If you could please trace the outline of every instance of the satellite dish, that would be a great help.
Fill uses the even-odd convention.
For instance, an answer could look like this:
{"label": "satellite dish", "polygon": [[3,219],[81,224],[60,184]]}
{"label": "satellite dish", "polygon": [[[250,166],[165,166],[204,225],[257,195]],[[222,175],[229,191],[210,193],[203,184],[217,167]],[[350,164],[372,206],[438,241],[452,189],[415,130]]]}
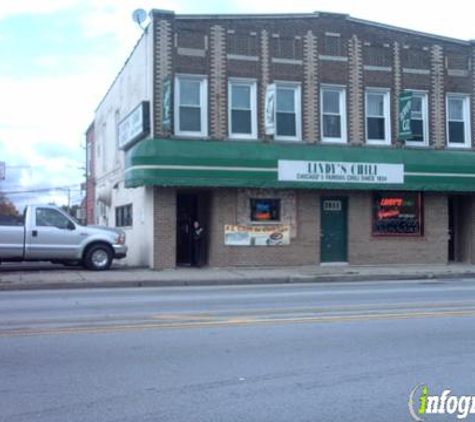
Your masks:
{"label": "satellite dish", "polygon": [[132,18],[134,22],[136,22],[143,30],[143,25],[142,27],[143,22],[147,19],[147,14],[145,10],[143,9],[136,9],[132,14]]}

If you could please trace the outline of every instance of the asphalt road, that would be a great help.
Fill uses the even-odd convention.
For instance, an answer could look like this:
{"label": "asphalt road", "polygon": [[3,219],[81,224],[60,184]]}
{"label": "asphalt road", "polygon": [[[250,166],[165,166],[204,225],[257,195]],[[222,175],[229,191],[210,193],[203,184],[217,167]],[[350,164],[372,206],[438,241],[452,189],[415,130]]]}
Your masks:
{"label": "asphalt road", "polygon": [[[475,395],[475,280],[429,282],[386,282],[265,286],[45,291],[0,293],[0,421],[59,421],[204,421],[270,421],[274,422],[315,421],[411,421],[407,404],[411,388],[424,382],[434,394],[450,388],[454,394]],[[455,416],[427,415],[426,420],[458,420]]]}

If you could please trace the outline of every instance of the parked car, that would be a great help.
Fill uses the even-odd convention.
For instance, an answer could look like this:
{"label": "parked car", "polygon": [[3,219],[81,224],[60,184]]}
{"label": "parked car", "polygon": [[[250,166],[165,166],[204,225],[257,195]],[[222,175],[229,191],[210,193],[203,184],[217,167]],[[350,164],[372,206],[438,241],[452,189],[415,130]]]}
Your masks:
{"label": "parked car", "polygon": [[125,242],[125,232],[119,229],[96,226],[83,226],[58,207],[49,205],[28,205],[25,210],[23,217],[20,221],[0,219],[0,262],[5,261],[50,261],[55,263],[72,264],[81,264],[91,270],[106,270],[111,266],[113,259],[120,259],[126,257],[127,249]]}

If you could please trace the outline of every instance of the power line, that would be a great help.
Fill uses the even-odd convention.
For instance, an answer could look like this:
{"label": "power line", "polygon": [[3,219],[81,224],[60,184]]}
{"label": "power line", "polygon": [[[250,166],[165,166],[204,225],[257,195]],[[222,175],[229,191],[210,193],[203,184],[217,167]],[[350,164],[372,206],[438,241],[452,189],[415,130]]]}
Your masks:
{"label": "power line", "polygon": [[81,189],[78,184],[73,185],[69,185],[57,187],[42,188],[30,189],[23,190],[7,191],[0,191],[2,194],[7,195],[21,194],[32,193],[37,193],[57,191],[81,191],[81,190]]}

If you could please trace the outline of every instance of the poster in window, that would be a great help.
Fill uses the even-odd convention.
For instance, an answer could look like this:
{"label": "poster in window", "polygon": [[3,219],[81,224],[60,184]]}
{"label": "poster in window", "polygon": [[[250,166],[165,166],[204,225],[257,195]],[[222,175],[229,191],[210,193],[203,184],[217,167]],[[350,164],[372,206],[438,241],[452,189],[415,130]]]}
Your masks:
{"label": "poster in window", "polygon": [[254,225],[250,226],[240,225],[225,225],[225,245],[232,246],[275,246],[290,245],[290,226],[286,225]]}
{"label": "poster in window", "polygon": [[422,236],[422,219],[421,194],[412,192],[376,192],[373,198],[373,234],[379,236]]}
{"label": "poster in window", "polygon": [[251,217],[251,221],[256,222],[276,222],[280,221],[280,199],[275,199],[261,198],[255,199],[255,198],[250,200]]}
{"label": "poster in window", "polygon": [[270,84],[267,88],[265,106],[265,131],[266,135],[275,135],[275,116],[276,94],[276,88],[275,84]]}

